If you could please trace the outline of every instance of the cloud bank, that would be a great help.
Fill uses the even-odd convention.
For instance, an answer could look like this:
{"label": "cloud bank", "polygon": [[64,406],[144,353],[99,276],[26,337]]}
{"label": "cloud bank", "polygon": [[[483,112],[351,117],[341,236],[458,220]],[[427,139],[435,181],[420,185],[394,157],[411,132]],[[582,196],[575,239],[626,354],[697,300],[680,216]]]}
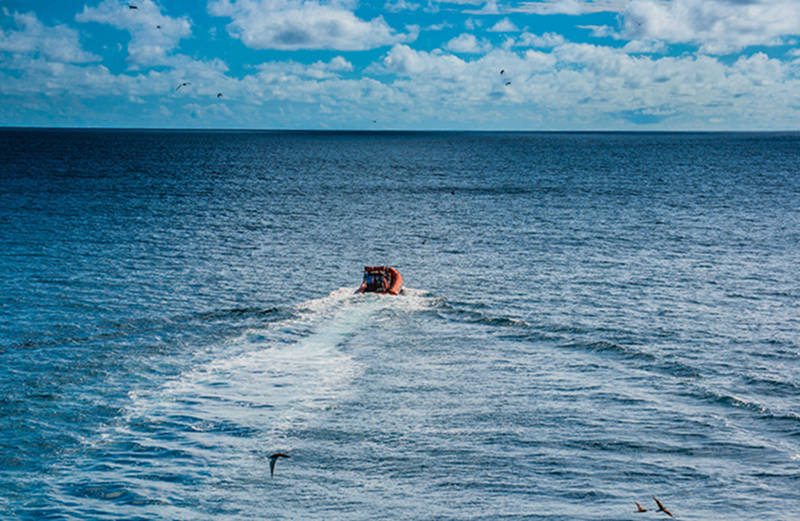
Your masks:
{"label": "cloud bank", "polygon": [[711,54],[727,54],[736,52],[750,46],[773,46],[787,43],[788,37],[800,34],[800,3],[796,0],[673,0],[668,3],[658,0],[632,0],[623,13],[623,23],[622,38],[633,40],[657,40],[673,44],[682,43],[698,45],[700,52]]}
{"label": "cloud bank", "polygon": [[604,129],[631,128],[688,129],[742,129],[795,128],[800,117],[800,52],[796,47],[800,6],[786,0],[632,0],[623,6],[614,1],[532,1],[543,14],[514,15],[504,3],[471,0],[437,11],[416,3],[383,17],[348,0],[212,0],[200,10],[176,12],[166,1],[140,0],[135,10],[119,0],[95,0],[70,14],[71,26],[45,11],[18,13],[0,7],[0,124],[90,124],[112,126],[196,126],[278,128],[362,128],[380,120],[388,128]]}
{"label": "cloud bank", "polygon": [[229,32],[249,47],[256,49],[270,49],[291,50],[308,49],[365,50],[406,41],[409,37],[397,33],[380,16],[368,21],[360,19],[346,6],[333,2],[325,4],[310,0],[218,0],[209,3],[209,12],[217,16],[231,18],[232,22],[228,26]]}
{"label": "cloud bank", "polygon": [[162,14],[161,8],[151,0],[142,0],[136,3],[138,9],[129,9],[128,4],[114,0],[105,0],[95,7],[84,6],[83,11],[76,16],[76,21],[83,23],[96,22],[129,31],[131,38],[128,48],[130,62],[137,65],[162,65],[167,63],[167,55],[178,46],[178,41],[191,35],[191,25],[188,17],[173,18]]}
{"label": "cloud bank", "polygon": [[100,61],[100,57],[82,49],[77,31],[64,25],[59,25],[52,27],[46,27],[42,24],[34,13],[15,13],[11,16],[17,29],[5,31],[0,30],[0,52],[6,52],[18,55],[32,55],[36,54],[47,60],[62,63],[82,63]]}

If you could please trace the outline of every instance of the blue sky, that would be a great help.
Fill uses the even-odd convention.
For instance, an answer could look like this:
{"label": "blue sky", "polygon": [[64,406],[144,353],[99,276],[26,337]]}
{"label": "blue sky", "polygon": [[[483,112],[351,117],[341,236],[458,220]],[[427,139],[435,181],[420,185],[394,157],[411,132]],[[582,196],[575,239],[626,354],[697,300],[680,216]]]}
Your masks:
{"label": "blue sky", "polygon": [[800,126],[800,0],[218,0],[186,2],[166,0],[0,1],[0,126],[41,126],[185,128],[547,130],[797,130]]}

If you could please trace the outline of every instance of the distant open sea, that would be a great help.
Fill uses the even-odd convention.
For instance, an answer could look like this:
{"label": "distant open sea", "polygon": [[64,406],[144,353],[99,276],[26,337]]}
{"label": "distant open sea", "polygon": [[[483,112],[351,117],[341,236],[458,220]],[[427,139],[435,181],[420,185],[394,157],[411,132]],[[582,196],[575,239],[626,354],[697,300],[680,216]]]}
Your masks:
{"label": "distant open sea", "polygon": [[[2,129],[0,133],[0,520],[633,520],[666,519],[651,497],[658,497],[679,520],[799,520],[800,516],[800,133],[434,133]],[[406,290],[401,296],[354,295],[364,265],[389,264],[403,273]],[[276,450],[288,453],[270,476],[268,456]],[[635,500],[650,510],[638,515]]]}

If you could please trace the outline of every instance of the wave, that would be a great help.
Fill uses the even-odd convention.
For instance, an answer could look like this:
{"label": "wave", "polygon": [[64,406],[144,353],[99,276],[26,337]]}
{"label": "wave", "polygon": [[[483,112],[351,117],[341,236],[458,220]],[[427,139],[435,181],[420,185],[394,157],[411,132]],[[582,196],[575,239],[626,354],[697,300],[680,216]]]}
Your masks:
{"label": "wave", "polygon": [[602,340],[595,341],[586,341],[570,342],[561,344],[561,347],[568,348],[575,348],[597,353],[602,353],[614,355],[618,355],[625,358],[643,360],[650,362],[659,360],[655,355],[641,350],[626,346],[613,342]]}
{"label": "wave", "polygon": [[79,334],[82,328],[76,327],[65,328],[63,332],[50,333],[48,336],[40,335],[34,338],[26,338],[9,344],[8,350],[32,350],[70,346],[90,346],[100,343],[107,347],[109,343],[120,342],[130,338],[146,335],[178,335],[183,333],[186,326],[193,325],[204,327],[219,322],[233,323],[234,321],[259,320],[279,320],[283,317],[281,308],[252,306],[239,308],[226,308],[215,310],[169,315],[162,317],[134,317],[126,320],[108,321],[101,324],[96,333],[88,334]]}
{"label": "wave", "polygon": [[439,316],[444,319],[457,322],[475,324],[481,324],[506,328],[523,328],[530,329],[532,326],[523,320],[511,317],[493,316],[479,310],[488,307],[484,304],[480,303],[451,303],[444,299],[439,299],[436,306]]}
{"label": "wave", "polygon": [[439,317],[467,324],[479,324],[489,326],[495,330],[490,333],[500,338],[514,341],[539,343],[543,342],[564,349],[573,349],[597,354],[606,357],[613,357],[638,362],[639,369],[682,378],[697,378],[701,376],[701,371],[690,364],[656,355],[644,349],[597,337],[604,332],[593,330],[577,325],[547,324],[538,325],[516,317],[494,316],[483,311],[486,306],[480,304],[454,303],[443,301],[439,307]]}
{"label": "wave", "polygon": [[795,422],[800,429],[800,412],[788,409],[772,407],[756,400],[750,397],[746,397],[740,394],[735,394],[720,388],[713,388],[705,386],[697,386],[695,394],[705,401],[724,408],[737,409],[748,411],[761,419]]}

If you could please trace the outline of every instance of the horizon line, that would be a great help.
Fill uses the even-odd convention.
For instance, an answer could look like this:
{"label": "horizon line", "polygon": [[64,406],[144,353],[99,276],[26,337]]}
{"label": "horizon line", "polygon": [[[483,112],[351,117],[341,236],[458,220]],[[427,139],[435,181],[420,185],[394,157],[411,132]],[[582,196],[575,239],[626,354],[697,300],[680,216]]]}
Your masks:
{"label": "horizon line", "polygon": [[333,128],[251,128],[247,127],[215,128],[180,127],[127,127],[81,126],[49,126],[27,125],[0,125],[0,131],[7,130],[38,130],[61,131],[155,131],[178,132],[276,132],[299,133],[543,133],[569,133],[573,134],[610,133],[646,134],[661,133],[733,134],[752,133],[800,133],[800,129],[755,129],[751,130],[733,129],[704,130],[700,129],[532,129],[528,130],[512,129],[430,129],[394,128],[388,129],[366,128],[339,129]]}

